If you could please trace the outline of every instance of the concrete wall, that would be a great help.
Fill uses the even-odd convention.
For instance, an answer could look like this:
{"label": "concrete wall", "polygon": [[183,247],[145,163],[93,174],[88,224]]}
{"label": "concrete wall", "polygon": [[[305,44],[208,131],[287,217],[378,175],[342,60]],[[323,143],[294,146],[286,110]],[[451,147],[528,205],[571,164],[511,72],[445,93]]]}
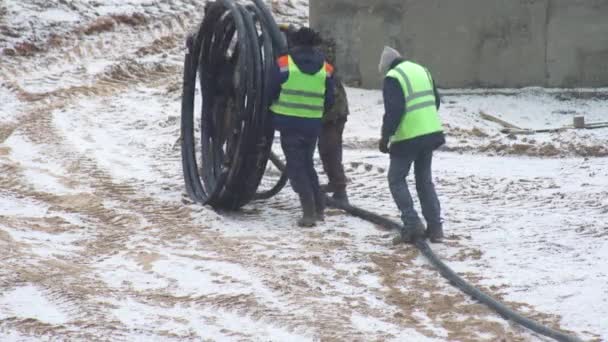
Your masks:
{"label": "concrete wall", "polygon": [[585,86],[589,87],[608,86],[608,0],[310,0],[310,19],[312,27],[337,40],[337,66],[346,82],[370,88],[379,87],[381,78],[377,71],[378,60],[383,46],[390,45],[405,53],[410,58],[429,67],[440,87],[514,87],[533,86],[566,87]]}

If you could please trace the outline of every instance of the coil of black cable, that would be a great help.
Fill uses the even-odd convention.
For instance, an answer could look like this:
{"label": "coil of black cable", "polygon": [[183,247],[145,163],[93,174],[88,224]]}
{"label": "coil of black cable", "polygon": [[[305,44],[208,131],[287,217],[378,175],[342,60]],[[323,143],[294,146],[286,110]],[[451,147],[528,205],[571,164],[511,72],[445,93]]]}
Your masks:
{"label": "coil of black cable", "polygon": [[[184,64],[184,75],[181,130],[182,138],[182,163],[187,192],[192,199],[200,203],[224,209],[237,209],[256,197],[256,192],[268,162],[274,134],[268,112],[269,73],[276,57],[286,50],[285,42],[271,14],[261,0],[245,6],[232,0],[220,0],[206,4],[204,19],[197,32],[189,39],[188,50]],[[196,121],[195,108],[200,103],[200,126]],[[200,144],[195,135],[196,127],[200,128]],[[261,195],[262,199],[279,191],[272,191]],[[197,97],[197,79],[200,95]]]}

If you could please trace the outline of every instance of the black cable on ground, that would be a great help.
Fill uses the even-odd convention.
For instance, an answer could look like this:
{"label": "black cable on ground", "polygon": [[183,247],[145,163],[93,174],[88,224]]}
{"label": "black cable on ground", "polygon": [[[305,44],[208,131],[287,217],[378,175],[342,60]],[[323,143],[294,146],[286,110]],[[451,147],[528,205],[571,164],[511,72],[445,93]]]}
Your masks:
{"label": "black cable on ground", "polygon": [[275,185],[271,189],[256,194],[253,200],[261,200],[268,199],[279,193],[283,189],[287,183],[288,179],[286,172],[282,171],[285,167],[283,163],[277,155],[271,152],[269,158],[272,163],[281,171],[281,175],[279,179]]}
{"label": "black cable on ground", "polygon": [[[575,342],[582,341],[578,338],[545,326],[533,320],[526,317],[503,304],[467,282],[456,273],[443,262],[439,258],[432,250],[428,244],[424,239],[415,239],[414,244],[426,258],[430,261],[433,266],[439,270],[440,274],[454,286],[490,308],[506,319],[517,323],[537,333],[554,339],[561,342]],[[398,223],[369,211],[350,205],[344,205],[329,198],[327,198],[328,203],[337,208],[344,210],[352,215],[387,228],[401,230],[402,226]]]}
{"label": "black cable on ground", "polygon": [[[204,19],[197,33],[188,40],[188,51],[184,63],[184,72],[181,127],[182,141],[182,164],[187,193],[194,201],[225,209],[237,209],[252,200],[271,198],[286,185],[285,165],[270,151],[274,134],[269,116],[267,99],[271,67],[277,56],[287,50],[286,43],[270,12],[261,0],[254,0],[252,5],[243,6],[232,0],[219,0],[207,4]],[[577,338],[544,326],[518,313],[466,282],[437,257],[424,239],[416,239],[413,243],[450,283],[508,319],[545,336],[564,342],[581,341]],[[343,205],[327,197],[328,204],[370,222],[395,230],[403,229],[400,224],[369,211],[350,205]],[[255,194],[263,176],[269,159],[283,173],[275,186],[266,192]],[[200,170],[197,158],[195,131],[195,112],[197,76],[199,81],[201,111],[200,120]]]}

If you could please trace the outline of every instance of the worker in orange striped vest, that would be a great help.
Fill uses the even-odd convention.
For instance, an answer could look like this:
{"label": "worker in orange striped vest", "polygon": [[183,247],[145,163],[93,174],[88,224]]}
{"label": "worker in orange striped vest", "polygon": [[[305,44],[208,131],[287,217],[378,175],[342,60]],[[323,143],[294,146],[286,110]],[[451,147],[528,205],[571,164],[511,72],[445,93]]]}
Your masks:
{"label": "worker in orange striped vest", "polygon": [[[328,193],[333,193],[332,199],[336,202],[343,205],[349,204],[347,192],[347,179],[343,164],[343,134],[349,111],[348,101],[346,91],[338,73],[334,69],[333,78],[334,82],[333,97],[333,105],[326,110],[323,115],[321,132],[319,137],[318,146],[319,155],[326,175],[328,180],[327,184],[321,186],[322,191]],[[324,36],[318,48],[324,53],[327,62],[333,65],[336,59],[336,42],[332,38]],[[279,28],[285,34],[288,45],[292,45],[291,40],[291,35],[298,30],[293,24],[280,24]]]}
{"label": "worker in orange striped vest", "polygon": [[317,47],[321,40],[317,33],[306,27],[302,27],[291,35],[291,44],[288,54],[279,57],[271,79],[270,101],[274,127],[280,134],[281,144],[286,160],[287,173],[291,186],[299,196],[302,210],[302,216],[296,223],[301,227],[311,227],[324,219],[324,196],[320,189],[318,176],[315,170],[313,158],[322,123],[323,112],[333,104],[333,97],[334,81],[332,76],[333,68],[326,60],[322,52]]}

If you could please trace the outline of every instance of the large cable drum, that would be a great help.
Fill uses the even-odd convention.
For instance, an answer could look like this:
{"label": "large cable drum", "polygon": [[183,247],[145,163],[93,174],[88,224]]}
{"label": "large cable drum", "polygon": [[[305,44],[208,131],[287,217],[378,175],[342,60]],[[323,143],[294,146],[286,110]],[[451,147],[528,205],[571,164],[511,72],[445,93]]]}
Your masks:
{"label": "large cable drum", "polygon": [[286,44],[271,14],[261,0],[254,0],[252,4],[243,5],[232,0],[220,0],[206,4],[204,18],[197,32],[188,39],[188,53],[185,60],[182,106],[182,163],[187,192],[193,200],[219,208],[236,209],[253,199],[268,197],[269,193],[256,195],[256,191],[264,174],[271,149],[274,134],[268,110],[269,77],[273,63],[277,56],[286,50]]}

